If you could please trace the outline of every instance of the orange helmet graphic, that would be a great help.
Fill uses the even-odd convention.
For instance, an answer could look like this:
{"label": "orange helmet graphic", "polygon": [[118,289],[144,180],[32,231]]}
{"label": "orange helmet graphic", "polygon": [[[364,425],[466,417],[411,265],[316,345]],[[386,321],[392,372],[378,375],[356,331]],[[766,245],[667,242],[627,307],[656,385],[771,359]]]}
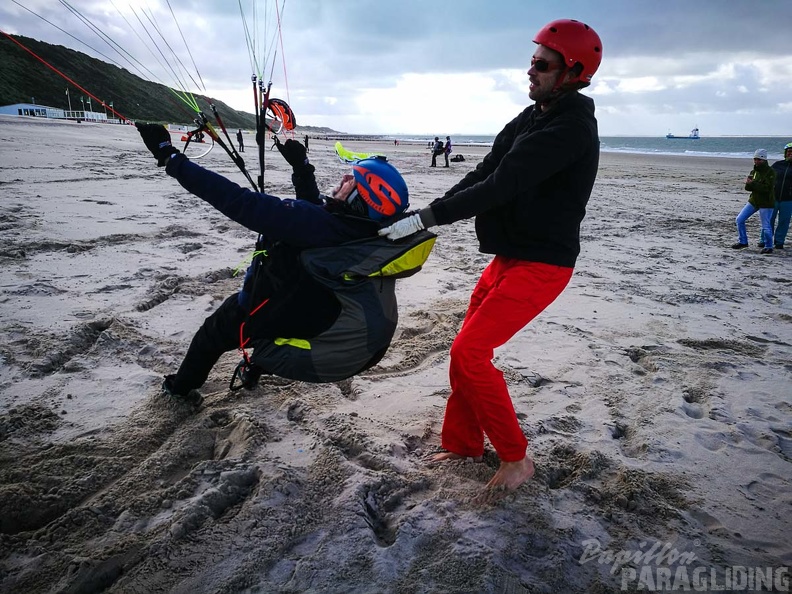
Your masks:
{"label": "orange helmet graphic", "polygon": [[407,185],[400,173],[392,165],[382,158],[368,158],[356,162],[353,166],[353,173],[357,183],[355,192],[350,195],[349,202],[359,197],[366,204],[368,218],[379,221],[400,214],[409,208],[408,192]]}

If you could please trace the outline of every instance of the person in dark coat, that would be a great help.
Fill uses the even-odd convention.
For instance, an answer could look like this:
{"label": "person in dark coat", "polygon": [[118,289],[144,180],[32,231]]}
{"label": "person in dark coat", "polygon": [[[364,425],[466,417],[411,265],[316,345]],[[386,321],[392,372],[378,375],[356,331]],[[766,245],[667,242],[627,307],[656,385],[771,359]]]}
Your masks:
{"label": "person in dark coat", "polygon": [[452,145],[450,137],[446,135],[446,140],[443,148],[443,152],[445,159],[445,167],[450,167],[449,162],[449,156],[452,151]]}
{"label": "person in dark coat", "polygon": [[773,163],[772,168],[776,172],[775,185],[775,194],[776,206],[772,223],[774,230],[774,249],[783,249],[792,216],[792,141],[784,146],[784,159]]}
{"label": "person in dark coat", "polygon": [[503,345],[558,297],[570,280],[580,249],[580,227],[598,170],[599,140],[593,100],[577,91],[589,84],[601,61],[602,47],[599,36],[586,24],[573,20],[556,20],[544,26],[534,38],[536,47],[529,70],[529,98],[534,101],[496,136],[490,154],[455,186],[428,206],[379,231],[394,240],[434,225],[445,225],[474,216],[480,252],[495,255],[475,286],[462,327],[450,350],[450,391],[442,431],[443,452],[433,457],[434,461],[482,456],[486,434],[500,459],[500,467],[487,485],[489,491],[513,490],[534,475],[534,462],[526,455],[527,441],[520,426],[502,373],[493,366],[494,349]]}
{"label": "person in dark coat", "polygon": [[434,142],[432,146],[432,154],[431,167],[436,167],[436,157],[443,154],[443,143],[439,139],[439,137],[435,137]]}

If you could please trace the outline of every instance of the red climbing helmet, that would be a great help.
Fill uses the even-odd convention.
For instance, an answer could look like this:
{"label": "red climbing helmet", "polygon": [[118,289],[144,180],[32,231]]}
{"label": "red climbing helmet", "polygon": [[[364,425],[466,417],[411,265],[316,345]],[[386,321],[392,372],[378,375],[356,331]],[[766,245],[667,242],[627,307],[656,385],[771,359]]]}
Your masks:
{"label": "red climbing helmet", "polygon": [[561,54],[564,58],[567,67],[571,68],[580,62],[582,69],[577,80],[588,84],[601,63],[602,55],[602,46],[600,38],[596,32],[586,24],[576,20],[568,19],[561,19],[550,22],[539,31],[533,40],[536,43],[547,47]]}
{"label": "red climbing helmet", "polygon": [[357,185],[347,201],[362,199],[367,208],[367,216],[373,220],[379,221],[403,213],[409,206],[407,185],[400,173],[392,165],[382,158],[368,158],[356,162],[353,166],[353,172]]}

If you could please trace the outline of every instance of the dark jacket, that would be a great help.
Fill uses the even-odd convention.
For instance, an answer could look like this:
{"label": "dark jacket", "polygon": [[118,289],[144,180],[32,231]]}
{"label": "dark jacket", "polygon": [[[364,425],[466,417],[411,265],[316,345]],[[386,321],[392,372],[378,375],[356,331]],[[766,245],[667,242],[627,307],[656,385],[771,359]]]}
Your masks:
{"label": "dark jacket", "polygon": [[783,160],[774,162],[771,168],[776,172],[775,189],[775,198],[777,202],[792,201],[792,161]]}
{"label": "dark jacket", "polygon": [[283,199],[264,193],[258,193],[242,187],[222,176],[193,163],[182,155],[176,155],[168,161],[166,172],[173,177],[187,190],[205,201],[234,221],[274,242],[281,241],[298,248],[321,247],[336,245],[369,236],[375,236],[379,226],[371,220],[357,217],[337,216],[339,214],[332,204],[318,204],[302,199]]}
{"label": "dark jacket", "polygon": [[580,250],[579,229],[596,176],[599,157],[599,142],[593,100],[574,91],[559,99],[552,109],[543,113],[535,106],[528,107],[505,127],[496,137],[491,151],[480,164],[442,197],[430,205],[437,224],[447,224],[476,215],[476,230],[481,252],[573,268]]}
{"label": "dark jacket", "polygon": [[[178,153],[169,160],[165,170],[187,190],[205,201],[231,219],[260,235],[257,249],[267,249],[267,258],[257,258],[248,269],[238,300],[240,306],[247,310],[259,304],[264,298],[270,298],[265,317],[259,316],[259,324],[267,327],[260,332],[277,336],[312,336],[331,323],[339,308],[333,294],[308,277],[298,265],[299,253],[306,248],[337,246],[353,240],[376,236],[379,225],[370,219],[354,216],[345,211],[345,204],[329,200],[325,203],[318,196],[312,168],[300,179],[293,177],[298,199],[281,199],[275,196],[250,190],[196,164]],[[265,274],[252,274],[261,267],[265,268]]]}
{"label": "dark jacket", "polygon": [[774,208],[775,204],[774,190],[776,174],[766,161],[762,161],[759,165],[755,166],[749,175],[750,181],[745,184],[745,190],[751,192],[748,202],[757,209],[768,208]]}

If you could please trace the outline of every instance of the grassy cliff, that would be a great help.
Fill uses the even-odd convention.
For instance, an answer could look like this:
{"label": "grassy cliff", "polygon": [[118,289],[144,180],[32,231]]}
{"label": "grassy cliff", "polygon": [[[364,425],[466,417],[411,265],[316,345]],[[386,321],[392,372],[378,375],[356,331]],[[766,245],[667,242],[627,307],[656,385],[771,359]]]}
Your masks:
{"label": "grassy cliff", "polygon": [[[189,124],[195,115],[164,85],[147,81],[126,70],[65,47],[46,43],[22,36],[14,36],[21,43],[95,96],[109,104],[112,100],[115,110],[128,119]],[[0,105],[35,102],[40,105],[68,109],[66,90],[68,85],[73,110],[82,110],[81,97],[86,95],[3,35],[0,39]],[[255,128],[255,118],[253,114],[234,110],[219,101],[213,101],[228,128]],[[210,118],[209,98],[196,95],[199,106]],[[92,111],[103,112],[102,106],[92,99]]]}

